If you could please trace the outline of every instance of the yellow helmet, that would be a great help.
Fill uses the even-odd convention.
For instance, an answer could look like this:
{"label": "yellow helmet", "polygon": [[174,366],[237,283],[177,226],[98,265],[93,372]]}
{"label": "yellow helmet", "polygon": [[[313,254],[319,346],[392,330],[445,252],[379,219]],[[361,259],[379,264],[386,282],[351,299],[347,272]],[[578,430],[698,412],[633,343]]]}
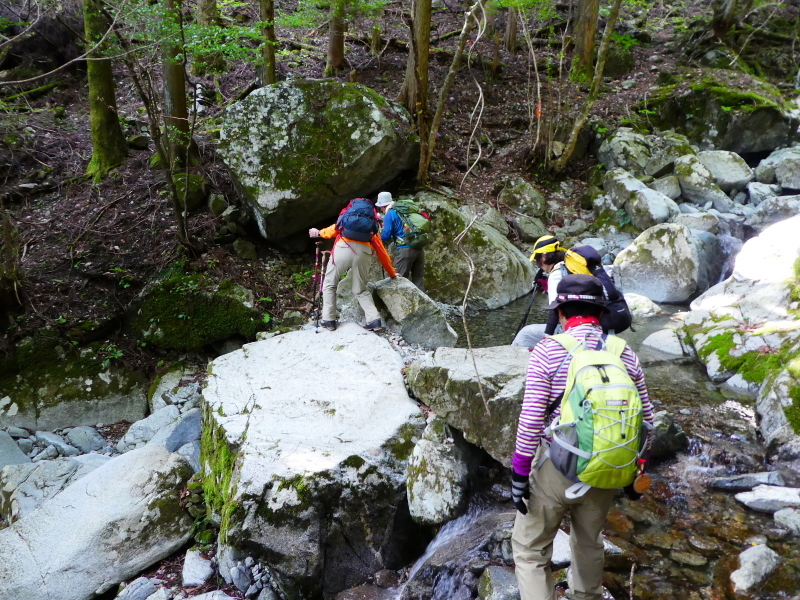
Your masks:
{"label": "yellow helmet", "polygon": [[533,247],[533,251],[529,259],[531,262],[535,262],[537,256],[541,254],[562,250],[560,243],[556,237],[551,235],[546,235],[537,239]]}

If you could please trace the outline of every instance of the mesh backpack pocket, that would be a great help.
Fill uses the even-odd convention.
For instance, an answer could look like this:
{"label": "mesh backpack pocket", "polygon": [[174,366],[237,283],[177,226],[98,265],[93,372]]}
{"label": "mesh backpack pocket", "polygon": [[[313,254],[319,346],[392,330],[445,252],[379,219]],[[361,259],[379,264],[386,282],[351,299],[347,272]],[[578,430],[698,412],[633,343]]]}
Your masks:
{"label": "mesh backpack pocket", "polygon": [[406,245],[412,248],[419,249],[426,247],[432,241],[431,225],[429,219],[421,214],[416,203],[410,200],[399,200],[392,206],[400,217],[404,225],[404,236],[396,240],[396,245]]}
{"label": "mesh backpack pocket", "polygon": [[570,352],[571,356],[565,390],[560,407],[560,416],[550,427],[553,442],[549,451],[550,458],[559,471],[574,482],[605,489],[625,487],[634,481],[638,468],[637,460],[645,448],[647,426],[643,424],[642,403],[637,389],[620,357],[626,346],[621,338],[610,335],[600,349],[587,349],[585,341],[577,340],[567,333],[552,337]]}

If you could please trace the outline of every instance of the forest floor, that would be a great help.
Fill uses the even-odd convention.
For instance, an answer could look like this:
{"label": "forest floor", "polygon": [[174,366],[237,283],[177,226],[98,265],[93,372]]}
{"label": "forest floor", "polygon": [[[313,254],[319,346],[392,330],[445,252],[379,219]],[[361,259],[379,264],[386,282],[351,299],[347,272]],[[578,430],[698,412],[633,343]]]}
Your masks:
{"label": "forest floor", "polygon": [[[259,308],[279,322],[286,309],[307,308],[313,254],[287,255],[250,232],[262,259],[280,266],[267,272],[257,264],[237,257],[230,244],[216,245],[212,239],[219,219],[206,209],[188,217],[189,232],[204,243],[202,255],[190,256],[177,244],[175,220],[162,172],[148,166],[153,150],[131,151],[127,162],[98,184],[83,177],[91,155],[86,74],[78,69],[53,77],[59,84],[42,96],[27,95],[9,105],[0,122],[0,200],[12,226],[4,235],[3,245],[19,267],[18,305],[0,306],[0,353],[9,351],[18,340],[45,329],[77,343],[108,339],[123,352],[122,362],[152,372],[165,356],[130,338],[123,326],[123,313],[148,280],[175,260],[183,261],[188,269],[239,283],[254,292]],[[549,225],[557,226],[578,209],[588,170],[595,163],[589,151],[577,156],[566,173],[555,178],[546,168],[545,143],[566,132],[589,87],[567,83],[568,55],[562,52],[564,25],[569,3],[564,3],[557,19],[529,21],[536,66],[521,34],[519,50],[508,53],[499,41],[504,15],[498,16],[498,37],[489,32],[470,44],[470,58],[454,80],[432,167],[432,187],[446,187],[464,202],[482,201],[497,205],[498,184],[505,176],[520,175],[533,183],[559,208],[549,210]],[[584,149],[596,149],[603,134],[621,124],[642,124],[635,107],[652,93],[658,74],[686,63],[681,41],[691,23],[710,18],[709,2],[652,2],[626,1],[618,28],[617,43],[630,45],[634,59],[632,70],[617,79],[607,79],[586,131]],[[373,21],[353,21],[346,39],[348,68],[337,76],[341,81],[356,80],[393,100],[399,93],[406,67],[408,30],[399,17],[409,6],[394,3],[387,5],[382,23],[382,50],[377,57],[366,44]],[[191,77],[191,90],[199,84],[215,90],[218,101],[207,107],[196,137],[202,160],[194,169],[209,181],[210,192],[238,202],[228,172],[217,154],[213,130],[221,111],[255,80],[253,64],[233,63],[224,74],[202,79]],[[311,30],[278,30],[281,78],[322,77],[325,64],[326,27]],[[465,6],[449,0],[433,10],[430,101],[433,106],[450,65],[464,17]],[[129,134],[140,133],[143,123],[141,104],[128,74],[117,64],[119,114]],[[470,136],[481,139],[483,158],[465,175],[477,152],[467,153]],[[413,180],[394,182],[396,191],[413,191]],[[786,17],[797,19],[798,4],[787,2]],[[537,96],[537,69],[541,84],[541,96]],[[476,105],[481,119],[475,124]]]}

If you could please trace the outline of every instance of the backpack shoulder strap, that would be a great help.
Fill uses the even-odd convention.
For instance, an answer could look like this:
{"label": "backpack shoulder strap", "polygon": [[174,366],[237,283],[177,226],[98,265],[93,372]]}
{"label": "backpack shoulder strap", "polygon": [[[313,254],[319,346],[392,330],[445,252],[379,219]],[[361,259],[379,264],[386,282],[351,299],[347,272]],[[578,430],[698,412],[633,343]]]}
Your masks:
{"label": "backpack shoulder strap", "polygon": [[605,340],[605,349],[616,356],[621,357],[621,355],[627,347],[625,340],[615,335],[607,335],[609,336],[604,336]]}

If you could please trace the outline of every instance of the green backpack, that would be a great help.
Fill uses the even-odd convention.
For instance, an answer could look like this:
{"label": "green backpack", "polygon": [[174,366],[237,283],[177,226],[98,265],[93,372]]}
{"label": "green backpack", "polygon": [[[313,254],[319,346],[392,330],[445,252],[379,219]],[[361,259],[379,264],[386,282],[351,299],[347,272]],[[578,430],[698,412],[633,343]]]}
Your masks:
{"label": "green backpack", "polygon": [[638,461],[644,451],[649,425],[643,422],[641,397],[620,356],[626,347],[625,341],[615,336],[604,336],[597,348],[587,348],[585,340],[581,341],[568,334],[551,336],[569,351],[564,363],[571,357],[564,394],[561,400],[560,416],[549,428],[553,441],[548,452],[550,459],[560,472],[577,484],[567,490],[567,498],[580,497],[590,486],[606,489],[620,488],[631,484],[637,475]]}
{"label": "green backpack", "polygon": [[393,208],[400,217],[404,225],[404,237],[395,240],[396,245],[406,245],[412,248],[421,249],[428,245],[432,239],[432,234],[430,220],[425,216],[421,214],[418,205],[412,200],[399,200],[394,203]]}

